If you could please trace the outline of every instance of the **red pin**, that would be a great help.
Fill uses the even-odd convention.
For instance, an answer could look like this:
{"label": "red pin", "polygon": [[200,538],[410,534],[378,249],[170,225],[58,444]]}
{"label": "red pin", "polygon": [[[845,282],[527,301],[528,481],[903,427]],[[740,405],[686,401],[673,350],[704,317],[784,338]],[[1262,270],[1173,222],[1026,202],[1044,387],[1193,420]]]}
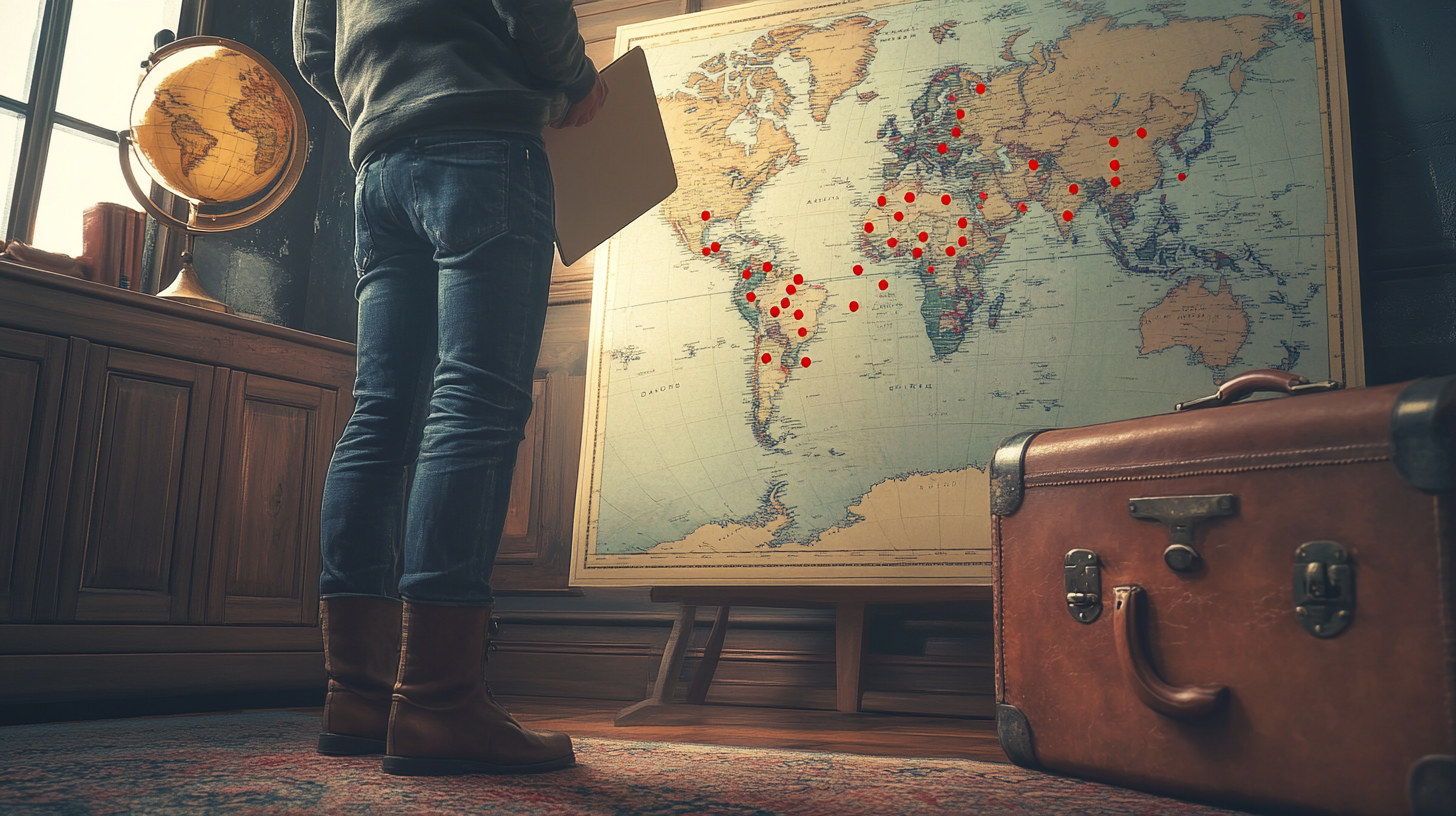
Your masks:
{"label": "red pin", "polygon": [[794,315],[795,319],[802,320],[804,313],[802,309],[797,309],[799,310],[795,310]]}
{"label": "red pin", "polygon": [[772,317],[777,317],[780,313],[780,309],[776,306],[772,306],[769,311]]}
{"label": "red pin", "polygon": [[887,280],[883,279],[878,282],[878,288],[883,291],[888,288],[888,284]]}
{"label": "red pin", "polygon": [[796,287],[792,284],[786,285],[786,290],[787,294],[791,295],[796,294]]}
{"label": "red pin", "polygon": [[948,147],[946,143],[940,143],[937,147],[937,151],[942,154],[944,154],[948,151]]}
{"label": "red pin", "polygon": [[799,327],[798,332],[799,336],[802,337],[806,336],[807,333],[807,329],[803,327]]}
{"label": "red pin", "polygon": [[948,194],[943,194],[941,198],[942,205],[949,205],[951,202],[951,196]]}
{"label": "red pin", "polygon": [[857,301],[851,301],[849,305],[850,312],[857,312],[859,308],[859,305]]}
{"label": "red pin", "polygon": [[1111,170],[1116,171],[1120,170],[1120,162],[1115,159],[1110,161],[1109,166]]}
{"label": "red pin", "polygon": [[1116,187],[1120,185],[1121,181],[1119,177],[1114,176],[1109,179],[1111,186]]}
{"label": "red pin", "polygon": [[967,238],[964,236],[960,236],[957,241],[958,246],[963,247],[967,246]]}
{"label": "red pin", "polygon": [[1109,145],[1114,148],[1115,148],[1119,145],[1119,141],[1118,137],[1114,136],[1109,139]]}
{"label": "red pin", "polygon": [[926,274],[933,274],[936,268],[932,265],[927,266]]}
{"label": "red pin", "polygon": [[919,241],[923,242],[928,241],[928,233],[923,231],[918,234]]}
{"label": "red pin", "polygon": [[866,233],[872,233],[874,229],[872,222],[866,222],[864,225],[864,229]]}
{"label": "red pin", "polygon": [[1028,208],[1026,204],[1023,202],[1018,204],[1018,210],[1023,213],[1027,212]]}
{"label": "red pin", "polygon": [[956,250],[954,246],[946,246],[946,252],[947,256],[953,256],[956,254]]}
{"label": "red pin", "polygon": [[903,212],[896,211],[893,216],[895,221],[899,222],[903,220],[904,216]]}
{"label": "red pin", "polygon": [[1079,186],[1075,183],[1069,184],[1068,192],[1073,195],[1077,194],[1079,190]]}
{"label": "red pin", "polygon": [[957,98],[955,94],[950,94],[948,97],[948,102],[953,103],[955,102]]}
{"label": "red pin", "polygon": [[746,294],[746,300],[749,302],[754,302],[756,299],[756,294],[751,291]]}
{"label": "red pin", "polygon": [[968,219],[962,216],[958,221],[958,226],[961,228],[966,228],[968,224]]}
{"label": "red pin", "polygon": [[986,93],[986,86],[982,83],[978,83],[975,89],[978,95]]}
{"label": "red pin", "polygon": [[911,253],[913,258],[917,259],[921,257],[922,251],[920,247],[913,248]]}
{"label": "red pin", "polygon": [[795,274],[793,280],[795,284],[802,285],[804,280],[802,274]]}
{"label": "red pin", "polygon": [[1186,180],[1186,173],[1180,172],[1177,176],[1178,180],[1181,181]]}
{"label": "red pin", "polygon": [[896,247],[898,243],[897,238],[892,237],[887,240],[887,245],[892,248]]}
{"label": "red pin", "polygon": [[904,197],[904,200],[908,203],[913,203],[915,200],[915,196],[914,192],[907,192]]}
{"label": "red pin", "polygon": [[880,195],[877,200],[877,205],[882,207],[886,205],[887,201],[886,196]]}
{"label": "red pin", "polygon": [[862,274],[864,270],[862,266],[857,264],[852,268],[853,273],[857,276]]}
{"label": "red pin", "polygon": [[804,368],[808,368],[811,364],[811,360],[807,357],[803,357],[801,360],[801,366]]}
{"label": "red pin", "polygon": [[1306,16],[1304,12],[1300,11],[1301,12],[1296,12],[1295,16],[1296,20],[1300,21],[1304,20]]}
{"label": "red pin", "polygon": [[1062,215],[1064,221],[1070,222],[1074,218],[1073,212],[1069,210],[1065,210]]}
{"label": "red pin", "polygon": [[781,299],[780,304],[785,309],[789,307],[791,300],[786,297]]}
{"label": "red pin", "polygon": [[1140,138],[1146,138],[1147,134],[1147,130],[1143,127],[1139,127],[1136,132],[1136,135]]}
{"label": "red pin", "polygon": [[1028,164],[1029,169],[1034,171],[1039,168],[1039,162],[1035,159],[1030,159]]}
{"label": "red pin", "polygon": [[962,109],[958,109],[956,113],[957,119],[964,119],[965,115],[965,111]]}
{"label": "red pin", "polygon": [[702,247],[702,253],[705,257],[710,255],[711,251],[709,247]]}
{"label": "red pin", "polygon": [[958,126],[954,126],[952,129],[952,136],[959,138],[962,134],[962,129]]}
{"label": "red pin", "polygon": [[767,364],[771,361],[771,355],[768,353],[764,353],[761,358],[762,363]]}
{"label": "red pin", "polygon": [[984,191],[979,193],[979,198],[983,201],[988,200],[988,193]]}
{"label": "red pin", "polygon": [[745,269],[742,274],[743,279],[747,280],[750,279],[752,274],[750,269]]}
{"label": "red pin", "polygon": [[771,272],[773,267],[771,262],[765,262],[762,266],[764,272],[766,273]]}
{"label": "red pin", "polygon": [[703,221],[707,221],[711,219],[711,214],[709,210],[704,210],[701,214],[701,218]]}
{"label": "red pin", "polygon": [[720,251],[721,247],[720,242],[711,242],[711,249],[714,253]]}

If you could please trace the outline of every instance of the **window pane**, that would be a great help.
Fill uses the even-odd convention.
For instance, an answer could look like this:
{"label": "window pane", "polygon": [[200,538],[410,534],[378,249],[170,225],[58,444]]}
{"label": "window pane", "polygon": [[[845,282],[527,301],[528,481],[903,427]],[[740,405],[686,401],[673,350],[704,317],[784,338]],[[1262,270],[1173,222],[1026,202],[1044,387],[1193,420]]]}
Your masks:
{"label": "window pane", "polygon": [[0,233],[7,229],[10,209],[18,165],[18,157],[24,121],[23,117],[10,111],[0,110],[0,193],[4,194],[0,201]]}
{"label": "window pane", "polygon": [[39,34],[41,16],[44,0],[5,0],[5,10],[0,28],[4,30],[4,46],[0,50],[0,94],[21,101],[28,101],[34,61]]}
{"label": "window pane", "polygon": [[59,112],[111,130],[127,128],[128,113],[141,71],[140,64],[152,50],[153,36],[161,29],[176,30],[180,16],[180,0],[75,0],[68,32],[57,105]]}
{"label": "window pane", "polygon": [[[53,128],[48,157],[45,166],[33,244],[44,250],[78,256],[82,253],[82,212],[98,202],[115,202],[140,211],[141,206],[131,194],[121,173],[117,144],[57,125]],[[138,175],[139,182],[147,184],[146,176]]]}

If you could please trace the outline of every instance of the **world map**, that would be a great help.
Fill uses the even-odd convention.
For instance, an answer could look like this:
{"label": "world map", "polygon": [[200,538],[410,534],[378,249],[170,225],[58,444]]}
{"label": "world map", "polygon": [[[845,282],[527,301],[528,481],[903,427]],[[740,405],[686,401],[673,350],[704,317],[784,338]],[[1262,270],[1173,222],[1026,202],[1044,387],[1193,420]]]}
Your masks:
{"label": "world map", "polygon": [[1325,11],[1319,2],[1020,2],[1001,5],[914,0],[897,3],[754,4],[621,30],[617,48],[645,47],[678,172],[679,190],[598,252],[589,407],[572,578],[578,583],[977,583],[990,578],[987,463],[1000,439],[1023,429],[1084,425],[1164,412],[1247,369],[1282,368],[1316,379],[1351,377],[1342,340],[1350,318],[1339,294],[1354,267],[1341,263],[1340,177],[1338,44],[1322,36]]}

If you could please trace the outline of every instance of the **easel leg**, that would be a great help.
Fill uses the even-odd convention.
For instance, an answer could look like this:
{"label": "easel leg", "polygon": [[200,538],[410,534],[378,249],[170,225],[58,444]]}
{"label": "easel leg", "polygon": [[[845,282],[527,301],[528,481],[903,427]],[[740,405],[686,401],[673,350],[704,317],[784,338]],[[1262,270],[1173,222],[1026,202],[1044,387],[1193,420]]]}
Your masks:
{"label": "easel leg", "polygon": [[697,606],[682,605],[667,642],[651,696],[647,699],[621,710],[613,720],[616,725],[628,724],[638,712],[648,708],[670,705],[687,649],[692,639]]}
{"label": "easel leg", "polygon": [[701,705],[705,703],[706,695],[719,661],[727,628],[730,607],[725,605],[718,607],[713,626],[704,649],[703,658],[693,676],[687,695],[686,702],[693,705]]}
{"label": "easel leg", "polygon": [[855,713],[860,710],[862,691],[861,685],[863,648],[866,613],[865,603],[838,603],[836,607],[836,696],[837,708],[840,712]]}

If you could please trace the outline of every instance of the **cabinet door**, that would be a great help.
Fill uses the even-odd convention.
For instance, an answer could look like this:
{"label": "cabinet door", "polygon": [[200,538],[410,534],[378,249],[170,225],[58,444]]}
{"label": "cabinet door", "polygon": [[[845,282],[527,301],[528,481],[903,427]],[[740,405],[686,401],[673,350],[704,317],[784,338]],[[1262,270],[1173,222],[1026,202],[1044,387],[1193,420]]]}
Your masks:
{"label": "cabinet door", "polygon": [[0,411],[0,621],[30,620],[39,563],[45,509],[50,483],[65,367],[66,343],[65,339],[0,328]]}
{"label": "cabinet door", "polygon": [[319,565],[318,526],[324,479],[333,448],[337,394],[332,390],[241,372],[233,372],[229,389],[225,437],[217,494],[206,618],[208,623],[316,625]]}
{"label": "cabinet door", "polygon": [[197,519],[213,380],[212,367],[93,344],[87,358],[55,592],[54,619],[83,621],[186,622],[191,568],[196,543]]}

